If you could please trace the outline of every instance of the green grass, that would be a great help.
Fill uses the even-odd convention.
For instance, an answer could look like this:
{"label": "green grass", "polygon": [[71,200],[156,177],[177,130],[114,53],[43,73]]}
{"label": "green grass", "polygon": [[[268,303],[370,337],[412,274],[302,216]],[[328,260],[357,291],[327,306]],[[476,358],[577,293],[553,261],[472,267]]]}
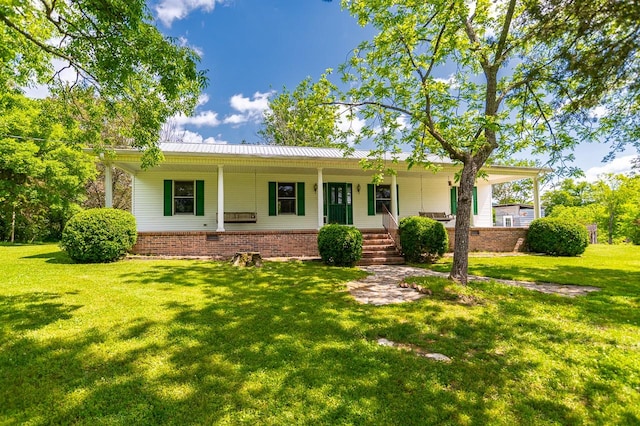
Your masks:
{"label": "green grass", "polygon": [[[472,260],[472,272],[485,275],[492,271],[505,277],[596,285],[604,291],[573,300],[490,283],[473,283],[466,289],[440,279],[415,279],[435,293],[419,302],[383,307],[356,304],[343,284],[364,274],[356,269],[328,268],[316,263],[267,263],[261,268],[237,269],[223,263],[201,261],[139,260],[97,265],[75,265],[53,245],[0,247],[0,424],[421,424],[640,424],[640,252],[635,248],[591,247],[581,259],[532,256]],[[381,337],[452,357],[452,363],[442,363],[375,343]]]}

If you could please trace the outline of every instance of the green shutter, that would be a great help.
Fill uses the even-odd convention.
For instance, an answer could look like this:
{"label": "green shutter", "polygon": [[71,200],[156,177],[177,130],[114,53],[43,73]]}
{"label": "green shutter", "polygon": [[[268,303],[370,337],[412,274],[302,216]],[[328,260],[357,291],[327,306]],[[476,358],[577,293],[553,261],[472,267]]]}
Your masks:
{"label": "green shutter", "polygon": [[450,189],[451,210],[451,214],[453,215],[457,214],[457,189],[454,185]]}
{"label": "green shutter", "polygon": [[473,188],[473,214],[476,215],[478,214],[478,201],[477,188],[475,185]]}
{"label": "green shutter", "polygon": [[195,192],[196,212],[196,216],[204,216],[204,180],[196,180]]}
{"label": "green shutter", "polygon": [[400,213],[399,198],[400,200],[399,193],[399,185],[396,185],[396,190],[397,208],[397,213],[398,217]]}
{"label": "green shutter", "polygon": [[373,217],[376,213],[375,187],[373,184],[367,184],[368,204],[368,215]]}
{"label": "green shutter", "polygon": [[303,182],[298,182],[297,185],[297,213],[300,217],[305,215],[305,183]]}
{"label": "green shutter", "polygon": [[275,182],[269,182],[268,185],[269,207],[269,216],[276,216],[277,214],[277,183]]}
{"label": "green shutter", "polygon": [[352,205],[353,201],[353,187],[351,183],[347,183],[347,195],[348,193],[351,200],[351,202],[346,204],[346,224],[348,225],[352,225],[353,223],[353,209]]}
{"label": "green shutter", "polygon": [[323,215],[326,216],[327,216],[327,208],[328,210],[327,204],[328,194],[327,196],[328,190],[328,185],[327,183],[323,183]]}
{"label": "green shutter", "polygon": [[173,201],[172,193],[173,185],[173,180],[164,180],[164,216],[172,216],[173,206],[172,207]]}

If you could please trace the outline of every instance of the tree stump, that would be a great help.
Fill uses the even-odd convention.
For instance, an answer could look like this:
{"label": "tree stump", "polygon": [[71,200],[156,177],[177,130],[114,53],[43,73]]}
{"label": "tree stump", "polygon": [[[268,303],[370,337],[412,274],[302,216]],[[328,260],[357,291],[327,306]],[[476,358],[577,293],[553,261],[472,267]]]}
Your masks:
{"label": "tree stump", "polygon": [[262,260],[261,256],[259,252],[236,252],[232,260],[233,266],[238,266],[242,267],[253,266],[260,267],[262,264]]}

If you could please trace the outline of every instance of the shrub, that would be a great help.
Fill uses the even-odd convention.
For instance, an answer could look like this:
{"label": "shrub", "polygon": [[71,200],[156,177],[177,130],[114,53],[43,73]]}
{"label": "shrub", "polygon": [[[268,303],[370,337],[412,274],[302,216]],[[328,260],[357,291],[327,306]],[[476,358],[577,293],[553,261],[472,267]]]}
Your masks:
{"label": "shrub", "polygon": [[135,244],[137,235],[135,218],[127,211],[109,208],[97,208],[83,211],[73,216],[66,225],[62,235],[61,246],[74,261],[82,263],[96,263],[111,262],[124,257],[128,250]]}
{"label": "shrub", "polygon": [[554,218],[540,218],[531,222],[527,235],[527,244],[530,251],[540,253],[559,256],[575,256],[583,254],[588,244],[588,231],[584,225],[577,223]]}
{"label": "shrub", "polygon": [[320,256],[327,265],[346,266],[352,266],[362,257],[362,234],[358,229],[349,226],[336,224],[331,224],[322,227],[318,234],[318,245]]}
{"label": "shrub", "polygon": [[400,241],[406,260],[410,262],[431,262],[442,256],[448,250],[448,234],[443,224],[430,218],[413,216],[401,219],[399,227]]}

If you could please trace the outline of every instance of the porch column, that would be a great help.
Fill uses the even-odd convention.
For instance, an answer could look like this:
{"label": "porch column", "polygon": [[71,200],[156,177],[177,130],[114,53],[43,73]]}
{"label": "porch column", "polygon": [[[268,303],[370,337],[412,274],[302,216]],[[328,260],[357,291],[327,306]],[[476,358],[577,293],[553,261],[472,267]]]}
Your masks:
{"label": "porch column", "polygon": [[397,179],[396,174],[392,174],[391,177],[391,214],[397,223],[398,221],[398,201],[397,197],[398,193],[397,188]]}
{"label": "porch column", "polygon": [[537,219],[541,217],[541,212],[539,196],[539,180],[537,176],[533,178],[533,184],[534,206],[534,219]]}
{"label": "porch column", "polygon": [[110,163],[106,162],[104,164],[104,178],[105,200],[105,208],[113,208],[113,186],[112,167]]}
{"label": "porch column", "polygon": [[318,225],[318,230],[324,226],[324,206],[323,183],[323,173],[322,168],[318,168],[317,181],[317,199],[318,205],[317,209]]}
{"label": "porch column", "polygon": [[218,164],[218,211],[217,232],[225,232],[224,225],[224,179],[223,166]]}

